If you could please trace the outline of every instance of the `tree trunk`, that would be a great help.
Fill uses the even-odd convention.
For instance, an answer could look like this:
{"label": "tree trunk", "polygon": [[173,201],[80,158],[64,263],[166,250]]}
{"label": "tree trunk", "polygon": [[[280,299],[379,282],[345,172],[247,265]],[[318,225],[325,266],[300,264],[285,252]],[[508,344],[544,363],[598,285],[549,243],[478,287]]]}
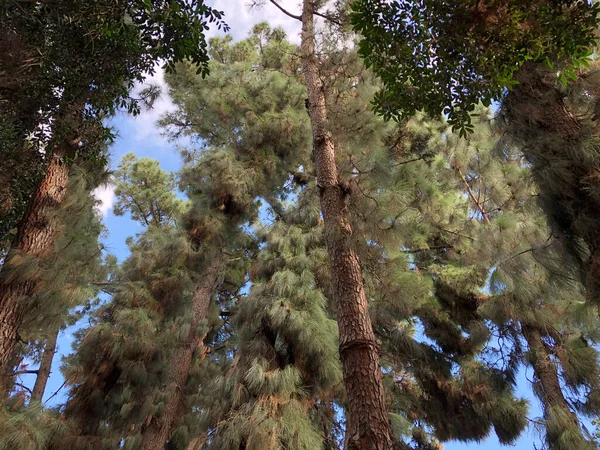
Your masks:
{"label": "tree trunk", "polygon": [[[32,295],[39,286],[39,278],[35,275],[24,278],[14,274],[25,258],[46,258],[53,252],[56,232],[56,221],[52,214],[60,207],[65,195],[69,174],[70,165],[63,160],[64,156],[71,155],[76,142],[70,142],[66,141],[56,147],[50,158],[44,177],[41,181],[19,226],[18,232],[0,274],[0,382],[6,385],[10,369],[9,361],[19,338],[19,331],[25,311],[21,298]],[[56,130],[61,120],[57,119]]]}
{"label": "tree trunk", "polygon": [[[563,394],[556,365],[550,358],[550,354],[538,328],[523,325],[522,330],[532,356],[531,361],[536,381],[534,388],[536,394],[543,406],[544,412],[544,418],[548,421],[553,421],[552,426],[546,428],[548,445],[550,450],[565,450],[564,444],[558,444],[561,440],[561,435],[567,432],[571,434],[576,433],[578,441],[585,447],[586,441],[581,431],[577,417],[571,410],[568,403]],[[563,420],[552,420],[558,414]],[[565,424],[563,428],[556,426]]]}
{"label": "tree trunk", "polygon": [[188,445],[187,450],[202,450],[203,445],[206,441],[206,436],[202,435],[191,440],[189,444]]}
{"label": "tree trunk", "polygon": [[519,139],[526,140],[530,132],[530,123],[535,122],[538,128],[545,128],[547,132],[558,133],[564,141],[576,142],[579,138],[581,127],[577,119],[570,112],[564,101],[564,94],[558,89],[555,73],[547,69],[539,63],[530,62],[523,65],[515,74],[515,78],[519,83],[512,88],[508,95],[504,105],[508,107],[509,119],[519,125],[518,134]]}
{"label": "tree trunk", "polygon": [[53,360],[56,349],[57,340],[60,329],[57,327],[56,331],[51,334],[46,342],[35,383],[34,386],[31,397],[31,402],[42,402],[43,397],[47,383],[51,370]]}
{"label": "tree trunk", "polygon": [[204,336],[197,333],[197,329],[201,321],[206,317],[217,277],[219,264],[216,260],[207,270],[193,297],[191,308],[193,317],[188,336],[175,351],[169,362],[169,371],[165,391],[167,402],[161,417],[153,417],[142,433],[142,444],[140,448],[144,450],[163,450],[170,435],[172,426],[177,416],[181,399],[191,367],[195,350],[202,346]]}
{"label": "tree trunk", "polygon": [[570,111],[565,99],[566,92],[558,86],[555,72],[538,63],[528,62],[516,72],[515,78],[519,83],[512,88],[503,103],[503,112],[508,124],[508,132],[522,144],[525,157],[532,165],[532,174],[540,189],[540,202],[557,232],[567,241],[573,236],[583,238],[590,251],[589,259],[584,263],[584,282],[589,300],[600,303],[600,224],[600,203],[593,193],[600,182],[600,174],[595,164],[586,163],[583,139],[588,139],[589,130],[582,130],[585,121],[581,121]]}
{"label": "tree trunk", "polygon": [[308,94],[308,108],[313,134],[313,148],[321,206],[325,225],[326,245],[330,260],[333,294],[336,303],[340,340],[340,354],[348,403],[345,449],[350,450],[388,450],[394,447],[384,392],[383,377],[379,363],[379,347],[376,341],[370,320],[359,257],[352,243],[352,231],[346,204],[346,194],[340,183],[335,157],[335,146],[328,125],[325,94],[319,71],[319,64],[315,51],[314,13],[315,7],[313,0],[303,0],[301,49],[303,70]]}

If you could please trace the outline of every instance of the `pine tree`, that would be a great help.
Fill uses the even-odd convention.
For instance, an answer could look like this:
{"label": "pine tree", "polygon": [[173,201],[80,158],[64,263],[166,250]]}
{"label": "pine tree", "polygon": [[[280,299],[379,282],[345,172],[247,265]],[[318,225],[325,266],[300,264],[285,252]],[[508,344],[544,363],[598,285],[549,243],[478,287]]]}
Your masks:
{"label": "pine tree", "polygon": [[565,246],[566,254],[565,261],[574,261],[580,269],[582,278],[587,287],[590,301],[596,302],[599,297],[600,262],[598,236],[598,196],[595,169],[599,159],[597,140],[595,106],[597,85],[594,74],[596,69],[584,70],[581,77],[570,86],[563,86],[556,78],[557,70],[531,63],[518,72],[517,77],[520,83],[504,100],[502,109],[508,133],[521,148],[532,168],[532,173],[539,187],[541,204],[546,212],[554,233],[561,238]]}
{"label": "pine tree", "polygon": [[[186,416],[190,414],[191,407],[180,407],[188,401],[183,395],[190,364],[198,364],[198,355],[192,360],[194,352],[202,354],[200,343],[205,332],[198,322],[206,312],[207,302],[216,295],[215,287],[225,283],[232,284],[243,283],[245,271],[239,272],[236,254],[243,260],[248,247],[248,239],[241,226],[254,218],[258,212],[257,195],[270,196],[272,192],[280,192],[290,176],[288,171],[297,171],[298,164],[280,157],[297,149],[295,144],[306,135],[306,127],[295,127],[296,111],[303,108],[301,90],[289,91],[289,83],[285,76],[265,70],[266,78],[254,76],[266,91],[273,89],[272,81],[276,81],[281,93],[286,93],[293,106],[285,102],[269,116],[259,118],[239,109],[231,109],[230,114],[250,122],[234,128],[225,119],[209,132],[224,139],[206,140],[207,147],[201,152],[188,152],[189,160],[180,178],[192,206],[180,221],[179,233],[183,233],[192,256],[184,268],[198,283],[196,292],[200,291],[204,311],[190,318],[190,311],[180,319],[178,339],[188,342],[183,348],[175,342],[166,347],[157,346],[164,355],[162,372],[155,376],[162,382],[148,383],[147,392],[143,396],[151,407],[125,407],[139,415],[132,418],[128,426],[135,424],[132,431],[112,418],[111,404],[99,400],[117,395],[119,384],[127,386],[130,382],[120,374],[122,362],[117,358],[109,358],[101,347],[87,350],[83,345],[89,337],[83,340],[77,355],[88,354],[90,368],[85,380],[78,381],[67,410],[67,415],[83,421],[69,438],[73,445],[87,445],[99,441],[106,427],[97,424],[107,423],[110,431],[106,442],[124,437],[127,446],[163,446],[166,440],[174,448],[183,448],[191,436],[185,437]],[[151,162],[125,162],[136,182],[116,187],[121,197],[117,204],[117,211],[127,205],[140,221],[150,224],[146,235],[152,234],[153,250],[143,260],[149,267],[147,273],[152,278],[159,267],[175,264],[162,261],[161,266],[152,265],[156,257],[151,255],[159,248],[166,230],[153,230],[152,222],[158,217],[172,217],[162,211],[163,206],[172,203],[168,198],[163,202],[158,181],[165,176],[148,176],[139,171],[156,167]],[[227,78],[235,80],[237,74],[246,72],[249,60],[242,59],[239,64],[213,64],[211,77],[203,80],[195,72],[195,67],[182,65],[172,77],[176,80],[189,78],[199,86],[185,99],[174,97],[182,106],[178,115],[188,115],[189,105],[200,100],[206,102],[206,111],[221,110],[220,98],[211,91],[211,82],[231,91],[237,85],[228,83]],[[273,108],[271,98],[252,95],[258,108]],[[171,116],[165,119],[172,127],[180,127],[184,120]],[[86,406],[83,400],[89,397],[93,391],[100,404]],[[96,369],[95,361],[111,361],[110,368]],[[253,53],[257,51],[257,37],[246,44]],[[184,131],[203,137],[201,126]],[[278,32],[273,32],[272,47],[279,47]],[[151,292],[161,285],[140,279],[144,283],[149,283]],[[186,304],[193,309],[194,299],[189,297]],[[72,367],[86,366],[84,360]],[[155,180],[155,187],[143,180]],[[138,251],[132,246],[132,256]],[[99,339],[90,339],[91,345]]]}
{"label": "pine tree", "polygon": [[224,375],[216,383],[220,391],[206,419],[211,426],[208,430],[211,436],[208,448],[235,449],[252,449],[275,448],[308,449],[324,448],[332,418],[324,414],[328,404],[338,395],[341,385],[341,371],[337,349],[338,342],[336,322],[327,315],[327,302],[324,293],[329,286],[319,286],[319,280],[315,275],[326,262],[323,239],[323,231],[318,208],[310,189],[302,191],[296,205],[286,210],[282,217],[259,233],[263,245],[251,270],[252,288],[233,318],[236,356]]}
{"label": "pine tree", "polygon": [[[453,274],[417,262],[416,258],[435,252],[453,252],[470,241],[464,237],[471,233],[464,179],[440,152],[440,148],[466,145],[443,123],[427,122],[421,117],[406,127],[397,127],[374,118],[370,113],[369,102],[377,88],[351,52],[346,57],[338,55],[329,64],[356,77],[327,84],[327,91],[332,92],[342,107],[329,106],[338,120],[333,121],[340,150],[339,166],[343,177],[354,192],[351,207],[354,234],[361,257],[375,332],[384,345],[385,382],[390,396],[390,410],[396,437],[411,440],[414,445],[436,445],[419,425],[419,420],[427,423],[441,440],[453,439],[476,440],[486,436],[493,424],[502,442],[510,442],[517,438],[526,423],[524,401],[515,398],[514,381],[493,368],[479,362],[480,352],[489,337],[482,319],[476,317],[476,311],[464,311],[462,319],[449,317],[440,300],[440,286],[432,281]],[[474,267],[454,268],[454,275],[470,281],[470,289],[476,289],[485,283],[486,269]],[[489,148],[495,143],[483,129],[469,151],[486,144]],[[422,343],[414,333],[415,323],[423,326],[423,331],[435,344]],[[350,120],[341,120],[351,110]],[[484,385],[494,388],[482,391]],[[464,337],[473,334],[472,340]]]}
{"label": "pine tree", "polygon": [[57,241],[57,255],[44,263],[41,289],[27,301],[26,309],[33,313],[24,319],[21,335],[29,342],[29,348],[22,349],[28,357],[33,356],[40,363],[30,401],[41,401],[52,366],[58,333],[77,321],[97,298],[98,284],[103,282],[106,270],[103,254],[104,247],[99,241],[104,231],[97,209],[97,201],[91,192],[106,181],[107,173],[97,169],[96,162],[89,162],[87,167],[76,167],[72,173],[63,207],[59,214],[60,236]]}
{"label": "pine tree", "polygon": [[316,52],[316,41],[314,16],[317,6],[313,0],[304,0],[300,19],[302,23],[302,35],[300,52],[308,98],[308,109],[313,135],[313,153],[318,186],[325,226],[325,236],[331,267],[333,296],[337,306],[337,318],[340,336],[340,353],[348,402],[345,449],[352,450],[378,449],[383,450],[393,448],[392,434],[386,406],[383,378],[379,362],[379,349],[374,335],[368,310],[368,302],[364,288],[360,259],[351,238],[352,228],[346,208],[348,193],[344,188],[336,164],[336,149],[335,138],[330,129],[327,114],[327,102]]}
{"label": "pine tree", "polygon": [[[437,315],[417,313],[425,327],[425,334],[437,341],[445,353],[463,354],[474,346],[487,350],[478,358],[488,362],[496,361],[491,368],[512,384],[519,364],[532,364],[536,381],[534,389],[544,407],[546,439],[550,448],[592,448],[580,428],[574,411],[590,414],[596,409],[595,391],[598,379],[596,351],[582,343],[588,338],[595,339],[594,319],[580,320],[586,308],[581,300],[581,290],[572,281],[572,274],[560,265],[560,254],[537,205],[536,192],[527,167],[523,165],[518,147],[510,146],[500,138],[500,130],[489,126],[489,115],[480,114],[480,123],[469,140],[462,142],[446,132],[436,138],[436,132],[427,131],[429,145],[437,147],[439,164],[432,179],[454,183],[454,188],[463,191],[458,200],[469,207],[462,216],[456,214],[456,208],[449,213],[456,226],[465,223],[457,230],[445,225],[437,227],[433,243],[413,254],[417,265],[435,275],[435,290],[439,305]],[[496,418],[495,427],[506,425],[507,405],[505,401],[501,410],[506,417]],[[496,344],[489,341],[490,335],[499,335],[500,341]],[[489,283],[490,296],[481,290]],[[578,365],[575,361],[585,360],[590,364]],[[584,358],[578,357],[579,352],[587,353]],[[556,355],[558,364],[549,356]],[[447,183],[444,192],[452,188]],[[500,440],[507,436],[499,433]]]}
{"label": "pine tree", "polygon": [[[175,226],[187,204],[174,195],[175,179],[163,172],[153,160],[138,160],[132,155],[126,155],[117,174],[117,214],[131,211],[132,217],[149,228],[135,240],[130,240],[131,256],[111,278],[108,288],[112,293],[112,301],[101,306],[97,314],[98,322],[82,334],[77,350],[64,370],[68,384],[74,385],[64,413],[72,430],[54,444],[58,448],[73,447],[113,445],[128,436],[127,445],[140,441],[143,424],[164,407],[165,397],[161,397],[161,385],[165,382],[171,356],[177,351],[179,339],[184,340],[190,332],[190,321],[194,321],[193,315],[186,311],[194,292],[195,272],[190,270],[190,264],[198,258],[190,247],[184,231]],[[106,334],[112,328],[115,332]],[[110,424],[107,431],[104,424]]]}
{"label": "pine tree", "polygon": [[[54,419],[52,414],[40,408],[47,380],[53,365],[54,350],[51,343],[60,330],[74,323],[94,300],[97,290],[93,282],[102,281],[103,268],[102,257],[102,247],[99,242],[99,237],[103,230],[96,208],[98,202],[90,192],[104,181],[105,174],[101,171],[75,165],[65,194],[64,207],[54,219],[60,228],[61,232],[55,256],[39,265],[24,260],[15,276],[32,271],[38,272],[40,289],[24,301],[24,309],[34,312],[25,318],[20,333],[22,343],[17,347],[11,364],[17,367],[8,384],[12,392],[0,419],[0,448],[42,448],[51,436],[61,430],[60,423]],[[22,369],[20,362],[25,358],[41,362],[36,371],[36,382],[33,391],[22,387],[14,381]],[[26,366],[26,370],[31,371],[31,366]]]}
{"label": "pine tree", "polygon": [[[386,86],[377,100],[379,110],[389,117],[402,114],[396,107],[403,103],[409,106],[409,114],[420,106],[433,113],[440,107],[439,99],[446,91],[454,99],[445,105],[454,125],[460,127],[460,114],[467,115],[477,101],[502,97],[501,92],[489,95],[496,88],[493,71],[483,78],[471,74],[482,74],[503,59],[502,52],[511,47],[512,34],[508,30],[521,19],[536,26],[520,27],[515,35],[545,32],[556,26],[546,40],[521,39],[526,46],[536,41],[535,54],[507,67],[508,73],[500,79],[502,85],[514,77],[515,81],[504,100],[503,113],[513,145],[521,146],[540,189],[539,198],[549,218],[553,233],[559,235],[568,253],[561,260],[569,266],[575,260],[591,300],[597,298],[594,225],[594,186],[590,181],[594,176],[594,91],[593,84],[581,80],[569,90],[566,78],[574,79],[595,40],[597,5],[572,2],[558,3],[549,7],[546,3],[522,5],[524,14],[514,14],[515,8],[489,8],[483,1],[464,16],[460,11],[466,4],[447,5],[430,1],[429,16],[421,15],[420,5],[385,5],[380,2],[357,2],[353,23],[366,34],[377,32],[362,42],[362,52],[384,78]],[[544,404],[548,445],[553,448],[588,447],[572,409],[577,409],[579,401],[569,402],[562,389],[559,373],[562,364],[573,360],[565,357],[572,333],[584,332],[577,323],[564,323],[560,313],[553,318],[532,316],[530,312],[545,304],[551,310],[567,309],[562,296],[578,296],[577,289],[566,288],[559,294],[547,287],[552,284],[536,262],[529,261],[531,267],[538,267],[533,277],[520,257],[521,265],[512,274],[517,304],[528,305],[508,320],[520,320],[520,332],[529,345],[529,362],[533,365],[537,380],[537,392]],[[448,76],[455,78],[454,63],[458,62],[463,68],[471,53],[477,56],[467,72],[458,73],[459,77],[469,73],[467,83],[457,90],[454,83],[440,83],[442,91],[427,92],[428,82]],[[403,43],[413,46],[415,41],[433,49],[437,64],[419,65],[419,59],[402,50]],[[412,89],[405,89],[413,70],[425,72],[422,83]],[[580,385],[594,386],[596,355],[592,352],[586,358],[593,363],[588,369],[590,377]],[[477,207],[477,214],[492,226],[485,209],[469,188],[467,193]],[[411,22],[394,24],[402,9],[415,13]],[[411,35],[410,30],[421,19],[429,33]],[[505,39],[509,39],[500,51],[494,51],[494,45]],[[485,34],[485,45],[479,45],[478,28]],[[530,50],[525,49],[508,57],[519,59]],[[543,56],[545,45],[556,46],[547,56]],[[554,363],[552,356],[562,354],[561,366]],[[444,39],[434,39],[446,26],[447,32]],[[410,39],[397,46],[398,38],[403,34]],[[447,20],[435,20],[438,13],[445,13]],[[528,20],[528,8],[539,11]],[[482,86],[484,95],[471,97]],[[587,404],[593,405],[593,387]],[[532,244],[538,254],[542,243]],[[467,188],[471,180],[461,175]],[[523,286],[523,279],[537,288]],[[494,58],[484,57],[491,48]],[[485,85],[477,86],[477,81],[485,79]],[[556,243],[550,235],[549,244]],[[555,267],[548,271],[554,276]],[[508,283],[505,278],[498,286]],[[560,61],[560,69],[553,68]],[[428,58],[426,51],[420,57]]]}
{"label": "pine tree", "polygon": [[[326,73],[337,71],[335,76],[325,78],[329,109],[333,117],[332,128],[339,149],[338,161],[348,188],[354,189],[352,215],[357,247],[361,254],[367,280],[378,275],[377,259],[365,244],[382,239],[390,245],[401,243],[405,236],[398,236],[399,212],[405,210],[410,196],[398,173],[390,175],[387,169],[391,158],[400,167],[429,158],[432,151],[426,148],[427,140],[419,136],[403,136],[396,127],[372,116],[368,104],[376,88],[372,76],[362,70],[355,54],[342,52],[333,52],[321,61],[321,70]],[[236,55],[250,55],[254,35],[251,40],[233,44],[228,39],[213,41],[212,51],[220,62],[227,64],[223,69],[213,67],[212,74],[219,74],[219,84],[210,78],[202,82],[181,72],[171,79],[172,93],[180,105],[180,111],[164,120],[174,133],[183,132],[217,143],[227,141],[229,129],[236,132],[237,153],[244,155],[248,147],[246,122],[239,119],[249,115],[248,109],[255,111],[261,96],[239,94],[232,98],[238,99],[235,109],[225,109],[219,104],[217,110],[210,99],[231,96],[225,88],[248,89],[246,84],[256,77],[263,82],[259,60],[254,65],[254,75],[236,75]],[[496,415],[497,430],[507,442],[514,440],[524,425],[524,403],[513,398],[513,387],[510,381],[502,381],[493,370],[472,363],[467,373],[474,382],[452,378],[452,369],[457,364],[449,360],[441,366],[440,371],[445,374],[448,391],[429,391],[441,402],[450,397],[458,409],[466,401],[476,404],[482,397],[473,392],[474,388],[496,377],[497,390],[488,391],[487,410],[457,416],[453,426],[449,428],[447,417],[440,414],[440,403],[429,402],[427,413],[417,413],[419,407],[405,405],[398,412],[412,418],[419,417],[441,426],[440,436],[446,439],[456,436],[463,439],[479,439],[489,432],[491,413],[501,402],[513,415],[503,422]],[[414,296],[427,297],[427,283],[408,278],[403,279]],[[421,351],[418,356],[422,370],[436,360],[445,358],[442,352],[425,351],[433,356],[427,360]],[[409,208],[408,218],[401,218],[403,224],[416,223],[419,217],[417,210]],[[313,170],[308,165],[304,167],[305,176],[295,172],[293,180],[302,181],[307,175],[309,180]],[[446,202],[445,211],[449,214],[456,205],[452,199],[460,199],[462,194],[458,193]],[[198,109],[212,127],[205,129],[197,114]],[[284,210],[275,200],[275,214],[285,218]],[[422,430],[414,426],[415,439],[423,441]],[[206,442],[211,442],[211,424],[208,418]],[[405,151],[403,145],[410,143],[416,155]],[[262,55],[267,54],[273,47],[264,44]],[[388,233],[377,232],[379,227],[394,230]],[[467,426],[473,426],[474,415],[478,425],[469,432]],[[374,194],[371,190],[383,189],[385,195]],[[422,245],[428,241],[422,237],[414,241]],[[426,396],[420,395],[413,401],[422,402]],[[396,276],[401,268],[408,271],[406,264],[395,271]],[[412,177],[419,180],[419,174],[416,170]],[[372,199],[374,195],[379,207],[375,207]],[[385,397],[397,407],[396,400]],[[285,92],[293,92],[289,83]],[[239,360],[233,364],[234,375]],[[271,42],[276,48],[283,43]],[[267,96],[278,92],[269,90]],[[295,104],[302,108],[301,100]],[[475,348],[469,354],[477,354]],[[435,184],[431,178],[428,183]]]}
{"label": "pine tree", "polygon": [[[135,81],[143,81],[146,72],[153,72],[156,59],[163,58],[171,65],[189,56],[205,74],[207,58],[202,31],[207,21],[216,21],[222,26],[221,13],[205,6],[202,2],[191,4],[180,2],[172,14],[159,4],[146,4],[133,1],[114,3],[60,2],[53,4],[12,4],[3,8],[3,32],[9,36],[8,42],[20,42],[25,51],[10,56],[26,58],[43,35],[42,44],[36,49],[40,55],[40,70],[48,83],[41,85],[43,93],[33,99],[39,103],[26,111],[34,111],[36,119],[23,117],[18,111],[15,120],[7,120],[17,123],[23,119],[31,127],[47,125],[52,120],[50,131],[51,138],[44,148],[46,156],[44,171],[35,189],[29,196],[29,203],[4,261],[0,286],[0,321],[3,325],[0,335],[0,384],[5,385],[10,368],[9,363],[25,313],[20,300],[31,295],[39,285],[36,278],[6,280],[4,272],[11,269],[23,257],[45,259],[53,254],[57,236],[52,214],[61,207],[66,190],[71,163],[78,157],[98,158],[105,161],[95,145],[102,148],[112,134],[102,126],[102,118],[122,107],[136,114],[140,105],[128,95]],[[26,129],[17,128],[18,149],[22,148]],[[15,94],[8,91],[8,103],[20,101],[18,85]],[[192,37],[180,38],[181,30],[187,30]],[[40,108],[45,121],[38,122]],[[16,66],[21,67],[25,61],[16,61]],[[8,75],[8,84],[14,80]]]}
{"label": "pine tree", "polygon": [[[373,115],[370,106],[380,83],[345,42],[347,36],[328,29],[319,36],[319,55],[314,54],[313,4],[304,2],[304,44],[299,50],[286,41],[284,32],[260,23],[248,39],[216,38],[209,45],[211,75],[203,79],[192,62],[182,62],[166,77],[177,108],[160,122],[173,137],[188,135],[193,143],[184,152],[184,168],[177,176],[163,172],[157,162],[126,155],[116,175],[116,214],[130,214],[145,230],[128,241],[131,255],[101,284],[109,295],[92,314],[92,325],[82,332],[64,371],[71,392],[58,421],[46,412],[38,415],[36,401],[24,408],[20,393],[10,400],[15,412],[0,416],[1,445],[46,446],[55,449],[163,449],[338,448],[344,430],[348,447],[440,450],[443,440],[483,440],[493,429],[502,443],[513,443],[527,425],[527,403],[516,396],[516,374],[525,364],[533,368],[535,392],[543,405],[547,447],[552,449],[593,448],[580,424],[578,414],[598,415],[597,323],[539,207],[529,165],[514,142],[503,139],[488,110],[480,109],[469,139],[459,138],[446,120],[427,120],[421,113],[400,126]],[[368,341],[348,350],[342,325],[348,311],[339,296],[340,266],[325,264],[339,243],[352,258]],[[22,329],[33,342],[70,320],[67,309],[94,296],[92,290],[72,301],[51,302],[57,320],[39,327],[39,313],[29,315]],[[366,384],[351,389],[358,375],[350,371],[353,353],[367,349],[375,359],[358,360],[374,370],[357,374],[379,385],[377,390]],[[74,277],[77,267],[68,265],[61,287],[89,286],[86,272]],[[375,397],[379,420],[370,422],[356,393]],[[331,199],[337,216],[351,233],[332,231]],[[336,183],[323,185],[325,167]],[[187,199],[175,193],[178,182]],[[261,223],[267,213],[273,217],[272,223]],[[60,232],[57,244],[69,234]]]}

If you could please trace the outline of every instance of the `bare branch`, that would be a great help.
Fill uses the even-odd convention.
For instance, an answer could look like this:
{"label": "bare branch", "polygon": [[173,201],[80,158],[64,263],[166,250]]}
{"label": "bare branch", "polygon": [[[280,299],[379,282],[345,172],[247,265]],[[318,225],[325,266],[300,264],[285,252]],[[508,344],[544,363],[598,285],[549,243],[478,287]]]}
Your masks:
{"label": "bare branch", "polygon": [[299,15],[295,15],[291,13],[285,9],[280,5],[279,5],[277,1],[273,0],[269,0],[271,4],[272,3],[274,5],[281,11],[288,16],[294,19],[301,21],[301,16]]}
{"label": "bare branch", "polygon": [[51,399],[57,395],[60,391],[65,386],[67,381],[65,380],[59,388],[44,402],[44,404],[48,403]]}
{"label": "bare branch", "polygon": [[332,15],[324,13],[321,13],[315,10],[313,12],[314,16],[315,15],[325,19],[326,20],[338,26],[342,25],[340,21]]}
{"label": "bare branch", "polygon": [[17,376],[25,374],[37,374],[40,372],[37,370],[22,370],[14,373],[15,376]]}
{"label": "bare branch", "polygon": [[455,169],[457,173],[460,177],[462,181],[466,188],[470,198],[475,204],[477,208],[488,225],[492,225],[483,207],[476,197],[472,191],[470,186],[467,181],[462,172],[457,166]]}
{"label": "bare branch", "polygon": [[32,394],[32,390],[28,387],[24,385],[21,383],[16,382],[15,385],[16,386],[20,387],[27,391],[31,394]]}

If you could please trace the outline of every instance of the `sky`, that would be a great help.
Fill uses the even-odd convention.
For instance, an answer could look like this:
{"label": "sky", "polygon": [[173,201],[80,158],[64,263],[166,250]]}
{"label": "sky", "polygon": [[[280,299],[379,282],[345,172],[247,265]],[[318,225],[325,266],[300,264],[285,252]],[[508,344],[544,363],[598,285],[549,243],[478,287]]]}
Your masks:
{"label": "sky", "polygon": [[[139,158],[146,157],[158,160],[163,170],[176,171],[182,166],[177,148],[183,144],[168,141],[157,127],[156,122],[164,113],[176,108],[167,96],[163,95],[155,104],[152,110],[144,112],[135,118],[122,113],[113,118],[111,122],[119,135],[110,151],[110,164],[112,169],[116,168],[122,156],[130,151]],[[262,8],[250,8],[250,0],[209,0],[207,4],[225,12],[225,22],[232,28],[230,32],[236,40],[245,38],[254,24],[266,20],[273,26],[282,26],[292,41],[299,42],[300,34],[300,22],[285,15],[267,2]],[[95,194],[102,203],[99,208],[109,234],[103,239],[107,251],[117,257],[121,261],[127,257],[128,252],[125,242],[126,238],[140,232],[142,227],[127,217],[116,217],[111,209],[114,202],[114,186],[106,186],[96,190]],[[76,328],[71,328],[64,331],[59,338],[58,349],[44,399],[52,397],[48,404],[53,405],[64,402],[66,390],[61,388],[64,380],[58,368],[62,357],[72,352],[73,332]],[[444,443],[444,450],[496,450],[508,448],[499,444],[493,433],[485,442],[467,444],[454,442]],[[522,370],[519,376],[519,393],[531,402],[530,418],[534,419],[542,415],[539,406],[528,386],[532,376],[531,371]],[[513,447],[519,450],[541,448],[540,434],[531,426]],[[300,9],[299,0],[283,0],[279,3],[289,11],[299,14]],[[164,85],[163,75],[160,70],[146,80],[148,83]],[[33,375],[22,379],[25,385],[32,385],[34,381]],[[207,35],[210,37],[223,34],[212,29]]]}

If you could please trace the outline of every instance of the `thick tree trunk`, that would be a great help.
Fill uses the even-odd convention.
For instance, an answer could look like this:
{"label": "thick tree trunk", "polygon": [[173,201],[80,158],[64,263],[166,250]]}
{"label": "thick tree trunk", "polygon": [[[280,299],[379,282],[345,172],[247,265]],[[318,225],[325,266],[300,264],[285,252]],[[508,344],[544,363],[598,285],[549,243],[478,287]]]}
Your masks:
{"label": "thick tree trunk", "polygon": [[514,78],[520,83],[513,87],[503,103],[503,111],[508,123],[508,132],[522,144],[524,155],[532,165],[532,173],[540,189],[540,201],[551,222],[563,237],[576,236],[582,238],[588,246],[591,255],[585,265],[584,281],[589,299],[600,303],[600,227],[600,203],[592,194],[597,187],[600,179],[600,174],[596,165],[585,163],[585,150],[581,141],[591,130],[582,130],[583,121],[571,112],[564,98],[566,93],[558,86],[555,73],[539,63],[529,62],[517,71]]}
{"label": "thick tree trunk", "polygon": [[345,449],[350,450],[388,450],[394,447],[384,392],[383,377],[379,362],[379,348],[374,335],[368,311],[368,303],[363,284],[362,272],[358,255],[352,243],[352,231],[346,204],[346,194],[340,183],[335,157],[335,146],[328,125],[325,94],[319,71],[319,64],[315,51],[314,12],[314,0],[304,0],[302,16],[302,35],[301,46],[303,70],[308,94],[308,108],[313,134],[313,147],[322,212],[324,217],[327,250],[330,258],[333,292],[336,304],[340,339],[340,354],[348,403]]}
{"label": "thick tree trunk", "polygon": [[65,195],[69,174],[70,165],[63,160],[64,156],[72,154],[72,147],[75,143],[65,142],[60,146],[56,147],[51,157],[44,177],[41,181],[31,201],[28,209],[19,227],[18,233],[0,273],[0,381],[6,385],[10,369],[9,361],[19,338],[18,334],[24,315],[24,306],[20,299],[32,295],[38,286],[39,280],[35,275],[24,278],[14,274],[18,269],[19,264],[26,258],[45,258],[53,252],[56,232],[56,225],[53,214],[60,206]]}
{"label": "thick tree trunk", "polygon": [[517,131],[517,137],[525,141],[531,134],[531,123],[536,123],[536,130],[541,128],[550,133],[558,133],[563,140],[573,142],[578,140],[581,131],[581,127],[577,119],[570,112],[564,101],[564,95],[558,88],[555,74],[538,63],[530,62],[523,65],[515,74],[515,78],[519,83],[511,89],[504,104],[510,119],[513,131]]}
{"label": "thick tree trunk", "polygon": [[56,345],[59,332],[59,328],[57,327],[56,331],[51,334],[46,342],[34,386],[31,397],[31,402],[41,402],[44,394],[51,370],[53,360],[56,349]]}
{"label": "thick tree trunk", "polygon": [[[535,387],[535,392],[543,406],[545,419],[551,421],[554,415],[558,414],[565,420],[553,421],[552,427],[546,427],[548,445],[551,450],[558,449],[562,450],[565,446],[555,444],[561,441],[560,437],[563,433],[578,434],[577,440],[584,444],[586,440],[582,433],[576,416],[571,410],[561,388],[556,364],[551,360],[550,355],[539,329],[529,326],[522,326],[522,330],[532,356],[531,362],[536,380]],[[567,424],[563,429],[557,429],[556,424]]]}
{"label": "thick tree trunk", "polygon": [[188,336],[175,351],[169,362],[169,372],[165,390],[167,401],[162,416],[152,418],[148,426],[142,431],[142,441],[141,450],[163,450],[171,434],[171,430],[178,413],[181,399],[192,364],[195,350],[202,346],[204,336],[197,333],[197,329],[201,321],[206,317],[216,282],[219,263],[215,261],[207,270],[201,283],[194,294],[191,307],[193,318]]}

